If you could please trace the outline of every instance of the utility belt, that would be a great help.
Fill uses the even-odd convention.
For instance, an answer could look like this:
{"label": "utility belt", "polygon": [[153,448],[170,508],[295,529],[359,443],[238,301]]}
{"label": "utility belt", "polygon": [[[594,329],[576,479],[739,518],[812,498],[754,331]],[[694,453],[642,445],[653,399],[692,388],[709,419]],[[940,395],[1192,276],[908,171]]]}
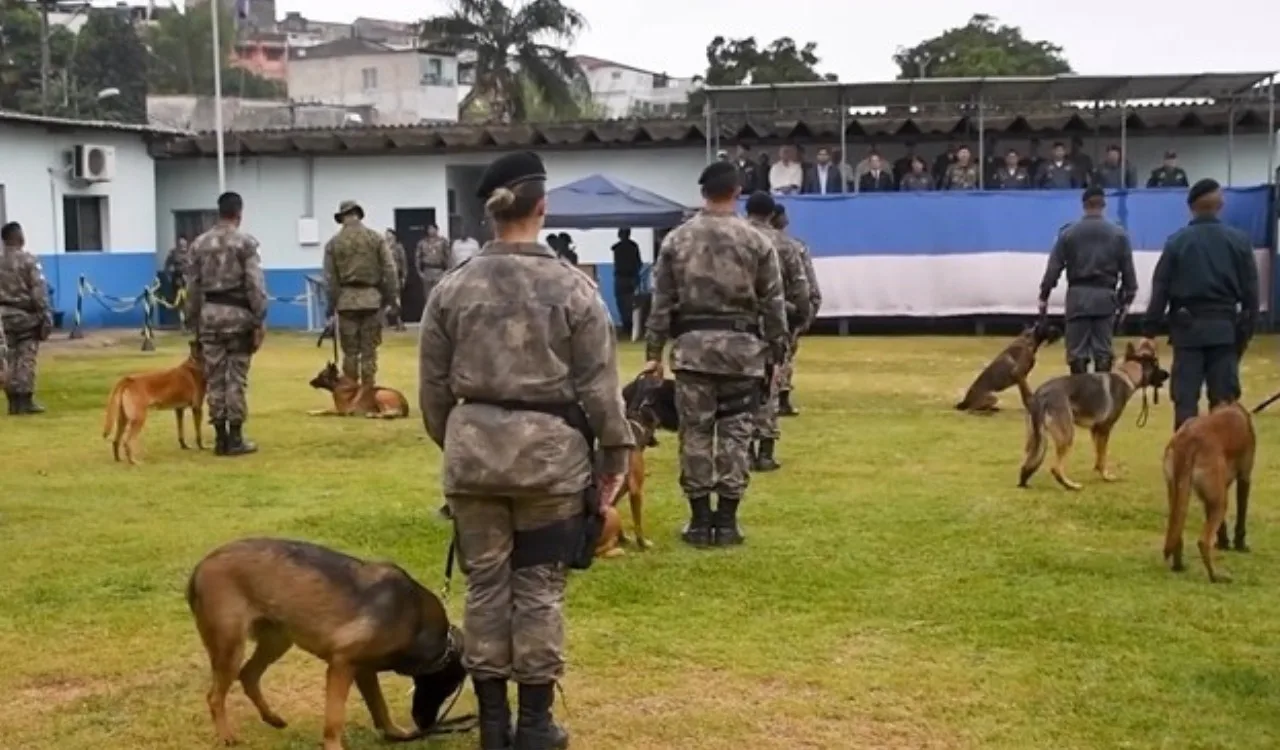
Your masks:
{"label": "utility belt", "polygon": [[463,404],[483,404],[513,411],[536,412],[561,419],[584,438],[588,449],[590,472],[589,483],[582,493],[582,507],[579,514],[561,522],[545,527],[528,531],[516,531],[512,556],[512,567],[516,569],[552,563],[563,563],[576,570],[588,570],[594,561],[595,551],[604,530],[604,520],[601,514],[601,500],[595,474],[596,464],[596,437],[584,410],[579,403],[555,403],[508,400],[471,399],[463,399]]}
{"label": "utility belt", "polygon": [[38,307],[32,302],[17,303],[2,301],[0,301],[0,308],[9,308],[31,314],[36,314],[38,311]]}
{"label": "utility belt", "polygon": [[672,323],[672,337],[678,337],[689,332],[712,331],[746,333],[760,338],[760,326],[754,322],[739,318],[696,318],[685,320],[679,320]]}
{"label": "utility belt", "polygon": [[376,284],[363,282],[344,282],[340,284],[340,288],[361,289],[375,289],[380,286]]}
{"label": "utility belt", "polygon": [[204,293],[204,302],[241,308],[247,310],[251,310],[247,294],[242,291],[216,291]]}
{"label": "utility belt", "polygon": [[1240,318],[1241,314],[1235,305],[1215,304],[1186,304],[1176,303],[1172,306],[1174,311],[1172,318],[1177,323],[1189,323],[1194,319],[1233,320]]}
{"label": "utility belt", "polygon": [[1100,277],[1090,277],[1078,279],[1068,279],[1068,286],[1075,286],[1110,290],[1114,291],[1117,286],[1117,280]]}

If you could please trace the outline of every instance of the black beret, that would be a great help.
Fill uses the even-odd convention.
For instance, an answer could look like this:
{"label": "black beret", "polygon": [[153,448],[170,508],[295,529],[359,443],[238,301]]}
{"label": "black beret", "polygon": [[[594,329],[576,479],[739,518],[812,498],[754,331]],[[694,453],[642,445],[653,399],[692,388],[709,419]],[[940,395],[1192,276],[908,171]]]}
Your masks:
{"label": "black beret", "polygon": [[1217,181],[1211,178],[1206,178],[1197,182],[1190,188],[1187,199],[1188,205],[1191,205],[1203,197],[1219,190],[1221,186]]}
{"label": "black beret", "polygon": [[1105,191],[1101,188],[1097,186],[1092,186],[1083,191],[1082,201],[1087,202],[1095,198],[1105,198]]}
{"label": "black beret", "polygon": [[698,184],[702,186],[706,185],[710,181],[719,179],[729,175],[736,175],[737,167],[730,162],[722,161],[717,161],[707,166],[702,172],[699,178]]}
{"label": "black beret", "polygon": [[1168,159],[1177,158],[1177,153],[1173,150],[1167,150],[1164,154],[1164,158]]}
{"label": "black beret", "polygon": [[761,216],[768,217],[774,214],[776,207],[776,203],[771,195],[762,191],[755,191],[748,199],[746,203],[746,213],[750,216]]}
{"label": "black beret", "polygon": [[775,202],[774,211],[774,216],[786,216],[786,211],[785,204],[779,202]]}
{"label": "black beret", "polygon": [[483,173],[477,189],[477,197],[486,201],[497,188],[511,188],[525,182],[540,180],[544,181],[547,177],[545,168],[539,156],[532,152],[525,151],[505,155],[492,162]]}

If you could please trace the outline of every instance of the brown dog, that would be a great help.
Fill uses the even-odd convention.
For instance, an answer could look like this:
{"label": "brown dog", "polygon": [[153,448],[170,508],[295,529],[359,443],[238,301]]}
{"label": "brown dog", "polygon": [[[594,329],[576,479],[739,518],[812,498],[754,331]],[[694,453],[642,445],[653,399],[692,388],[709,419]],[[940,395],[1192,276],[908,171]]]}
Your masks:
{"label": "brown dog", "polygon": [[329,363],[309,383],[311,387],[328,391],[332,394],[334,407],[329,410],[320,410],[309,412],[310,416],[365,416],[371,418],[390,419],[403,418],[409,416],[409,404],[404,395],[395,389],[378,386],[372,389],[363,388],[353,379],[342,374],[334,363]]}
{"label": "brown dog", "polygon": [[119,462],[122,443],[128,464],[136,464],[132,445],[145,425],[148,408],[174,409],[176,416],[179,446],[184,450],[188,449],[184,432],[184,410],[191,409],[197,449],[203,450],[201,423],[206,389],[203,370],[203,358],[200,343],[192,341],[187,359],[176,367],[162,371],[125,376],[118,381],[110,393],[107,403],[103,435],[104,439],[115,433],[112,446],[115,460]]}
{"label": "brown dog", "polygon": [[646,468],[645,449],[653,440],[654,426],[645,426],[644,419],[634,415],[630,420],[636,446],[629,454],[627,475],[617,496],[604,510],[605,524],[596,551],[596,558],[616,557],[625,553],[621,546],[628,541],[622,529],[621,518],[616,506],[624,497],[629,501],[637,547],[642,550],[650,549],[653,543],[645,537],[643,522],[644,490]]}
{"label": "brown dog", "polygon": [[989,414],[998,411],[997,394],[1013,386],[1017,386],[1025,409],[1030,400],[1032,393],[1027,383],[1027,377],[1036,364],[1036,355],[1040,346],[1052,344],[1060,338],[1061,332],[1058,328],[1039,323],[1027,328],[984,368],[969,388],[962,400],[954,406],[956,410]]}
{"label": "brown dog", "polygon": [[[215,549],[196,566],[188,583],[187,600],[211,663],[212,685],[206,697],[218,737],[225,745],[236,742],[225,711],[227,693],[237,678],[265,724],[282,729],[287,723],[266,703],[260,684],[264,671],[295,645],[328,663],[323,750],[341,750],[347,698],[353,682],[364,699],[376,728],[389,740],[413,740],[442,725],[439,708],[460,690],[466,675],[461,660],[461,632],[451,626],[441,601],[396,565],[366,562],[314,544],[276,539],[244,539]],[[414,678],[412,716],[419,730],[409,732],[392,723],[377,674],[389,670]],[[253,655],[244,663],[245,638],[258,641]]]}
{"label": "brown dog", "polygon": [[1066,459],[1072,447],[1076,426],[1090,428],[1096,452],[1095,469],[1105,481],[1116,481],[1108,468],[1107,453],[1110,434],[1136,390],[1150,386],[1158,390],[1170,375],[1160,367],[1155,342],[1144,338],[1137,347],[1128,343],[1123,361],[1114,372],[1076,374],[1049,379],[1035,391],[1028,406],[1025,456],[1018,485],[1025,488],[1029,479],[1043,463],[1047,450],[1046,432],[1055,445],[1056,455],[1051,471],[1055,479],[1066,489],[1079,490],[1082,486],[1066,477],[1065,470]]}
{"label": "brown dog", "polygon": [[1232,483],[1236,484],[1237,519],[1234,540],[1236,551],[1248,552],[1245,540],[1248,507],[1256,445],[1256,437],[1248,411],[1236,403],[1217,406],[1206,416],[1194,418],[1183,424],[1168,444],[1164,457],[1164,474],[1167,485],[1169,515],[1164,551],[1165,561],[1172,561],[1172,571],[1183,572],[1183,532],[1192,490],[1204,504],[1206,520],[1198,544],[1200,555],[1211,582],[1230,582],[1230,576],[1214,569],[1211,545],[1216,534],[1219,549],[1230,549],[1225,519],[1228,505],[1228,491]]}

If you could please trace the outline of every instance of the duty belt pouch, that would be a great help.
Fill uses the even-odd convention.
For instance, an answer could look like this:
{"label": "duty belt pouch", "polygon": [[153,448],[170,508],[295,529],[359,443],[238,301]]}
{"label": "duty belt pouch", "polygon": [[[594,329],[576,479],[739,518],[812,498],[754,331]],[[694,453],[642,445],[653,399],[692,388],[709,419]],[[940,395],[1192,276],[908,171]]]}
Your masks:
{"label": "duty belt pouch", "polygon": [[604,520],[601,514],[601,500],[596,480],[596,440],[585,412],[577,405],[569,410],[566,421],[582,435],[587,444],[591,471],[588,486],[582,491],[582,505],[580,513],[574,521],[575,528],[572,537],[574,544],[568,563],[569,567],[575,570],[586,570],[590,568],[595,558],[595,552],[604,531]]}

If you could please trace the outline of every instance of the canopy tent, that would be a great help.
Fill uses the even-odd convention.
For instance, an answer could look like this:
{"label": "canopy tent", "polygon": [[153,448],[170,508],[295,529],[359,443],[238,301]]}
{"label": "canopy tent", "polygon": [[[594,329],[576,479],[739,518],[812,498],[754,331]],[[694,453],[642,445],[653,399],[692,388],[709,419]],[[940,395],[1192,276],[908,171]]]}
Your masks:
{"label": "canopy tent", "polygon": [[581,229],[622,228],[667,228],[680,225],[687,210],[681,204],[646,190],[600,174],[595,174],[548,191],[548,213],[545,224],[547,228]]}

